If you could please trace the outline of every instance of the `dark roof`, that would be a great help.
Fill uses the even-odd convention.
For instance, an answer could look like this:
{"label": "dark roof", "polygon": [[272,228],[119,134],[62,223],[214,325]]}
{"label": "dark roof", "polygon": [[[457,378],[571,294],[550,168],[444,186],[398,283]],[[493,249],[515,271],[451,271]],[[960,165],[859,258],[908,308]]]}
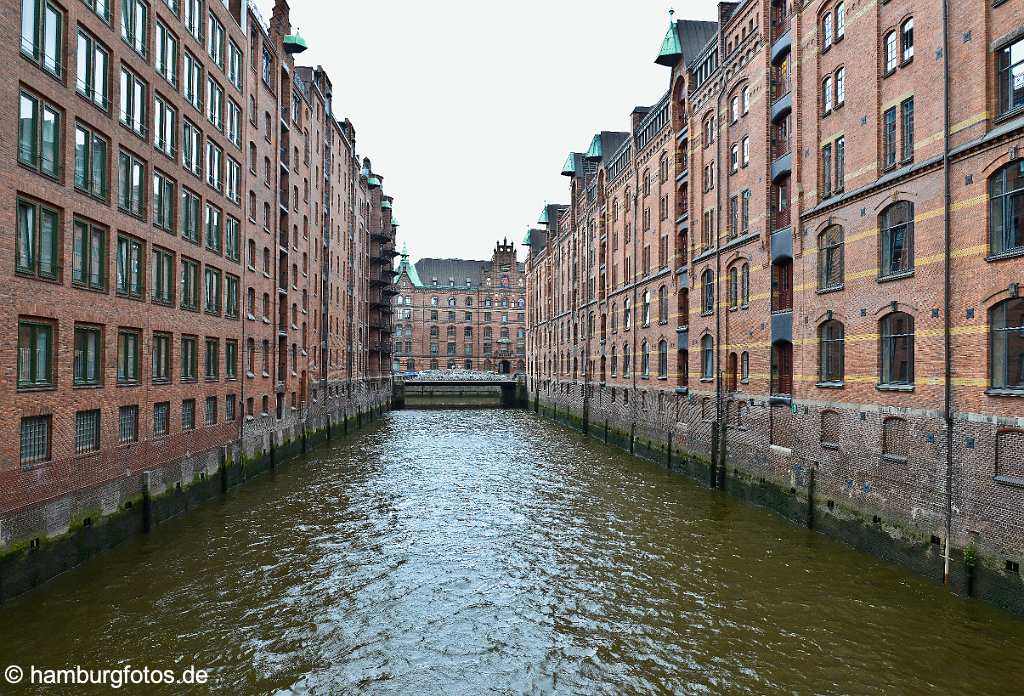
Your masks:
{"label": "dark roof", "polygon": [[[480,260],[423,258],[419,260],[414,264],[424,288],[434,287],[432,279],[437,278],[437,288],[476,289],[480,287],[481,273],[490,270],[493,262]],[[521,262],[516,262],[517,270],[521,272],[525,271],[525,264]],[[450,279],[454,279],[454,286],[450,284]],[[470,285],[466,285],[467,277],[470,281]]]}
{"label": "dark roof", "polygon": [[683,59],[691,63],[715,36],[718,30],[718,23],[711,21],[687,20],[677,20],[677,29],[682,49]]}

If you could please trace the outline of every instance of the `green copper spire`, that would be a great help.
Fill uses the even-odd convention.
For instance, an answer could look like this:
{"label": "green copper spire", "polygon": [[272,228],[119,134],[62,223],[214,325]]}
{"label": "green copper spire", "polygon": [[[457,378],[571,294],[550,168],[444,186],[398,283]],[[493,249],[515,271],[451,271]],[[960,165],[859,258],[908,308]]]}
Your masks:
{"label": "green copper spire", "polygon": [[530,246],[531,242],[531,233],[532,231],[528,228],[521,244],[525,246]]}
{"label": "green copper spire", "polygon": [[392,204],[389,200],[383,199],[381,204],[381,208],[384,209],[390,209],[392,208]]}
{"label": "green copper spire", "polygon": [[549,222],[549,218],[547,205],[545,205],[540,216],[538,220],[538,224],[547,225]]}
{"label": "green copper spire", "polygon": [[381,183],[379,179],[375,176],[371,176],[368,180],[368,187],[380,187]]}
{"label": "green copper spire", "polygon": [[586,159],[593,160],[600,160],[603,156],[603,149],[600,134],[596,134],[592,141],[589,149],[585,156]]}
{"label": "green copper spire", "polygon": [[576,153],[570,152],[563,166],[561,174],[564,176],[575,176],[576,172]]}
{"label": "green copper spire", "polygon": [[409,263],[407,244],[403,243],[401,255],[401,260],[395,276],[395,283],[399,281],[403,273],[407,274],[414,287],[423,287],[416,268],[413,264]]}
{"label": "green copper spire", "polygon": [[682,55],[681,44],[675,22],[673,21],[674,10],[669,10],[670,24],[655,62],[660,65],[673,66]]}
{"label": "green copper spire", "polygon": [[308,47],[308,45],[304,38],[296,30],[295,34],[286,35],[283,40],[283,47],[286,53],[293,54],[304,52]]}
{"label": "green copper spire", "polygon": [[392,227],[396,227],[400,224],[399,223],[396,217],[392,214],[391,223]]}

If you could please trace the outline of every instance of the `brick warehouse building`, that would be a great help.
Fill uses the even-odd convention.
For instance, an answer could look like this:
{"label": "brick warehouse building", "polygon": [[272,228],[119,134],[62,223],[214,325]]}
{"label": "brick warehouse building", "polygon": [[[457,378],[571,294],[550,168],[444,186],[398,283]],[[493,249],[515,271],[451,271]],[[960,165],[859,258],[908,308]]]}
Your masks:
{"label": "brick warehouse building", "polygon": [[430,369],[474,369],[508,374],[525,373],[526,331],[525,316],[526,288],[524,264],[517,261],[514,245],[505,240],[496,244],[490,261],[424,258],[414,264],[409,262],[407,251],[403,253],[395,278],[398,294],[395,298],[394,368],[396,372]]}
{"label": "brick warehouse building", "polygon": [[685,451],[714,485],[751,491],[757,499],[792,498],[775,506],[791,510],[803,504],[817,523],[862,546],[877,547],[923,569],[961,573],[966,555],[993,572],[985,590],[1024,608],[1018,568],[1024,552],[1024,318],[1024,225],[1019,210],[1024,172],[1024,0],[950,2],[946,21],[940,0],[881,2],[759,0],[718,4],[718,22],[671,21],[656,62],[669,68],[666,93],[653,108],[636,109],[628,133],[598,134],[587,152],[571,154],[562,173],[570,177],[569,205],[547,206],[528,238],[528,382],[535,404],[661,453]]}
{"label": "brick warehouse building", "polygon": [[4,240],[11,263],[2,295],[11,337],[6,343],[4,447],[0,468],[0,550],[34,538],[58,536],[82,521],[121,510],[142,493],[172,489],[215,472],[223,458],[258,455],[329,423],[386,403],[390,389],[390,324],[395,226],[380,174],[355,151],[355,128],[333,111],[331,82],[323,69],[294,64],[306,42],[291,33],[286,2],[278,0],[269,24],[247,2],[186,0],[54,3],[47,0],[8,0],[5,6],[9,70],[5,84],[9,134],[0,147],[10,166],[4,182],[10,234]]}

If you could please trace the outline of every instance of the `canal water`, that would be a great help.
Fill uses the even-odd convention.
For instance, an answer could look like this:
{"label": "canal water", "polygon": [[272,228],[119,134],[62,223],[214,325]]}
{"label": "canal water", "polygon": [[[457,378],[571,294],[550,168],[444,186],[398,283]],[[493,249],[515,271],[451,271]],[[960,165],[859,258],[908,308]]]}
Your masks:
{"label": "canal water", "polygon": [[[1024,675],[1024,623],[982,604],[953,597],[942,588],[734,500],[523,412],[493,411],[396,411],[345,442],[324,448],[127,544],[0,608],[0,666],[181,669],[191,665],[209,670],[212,688],[124,688],[119,693],[327,694],[634,693],[753,694],[1021,694]],[[9,690],[0,680],[0,693],[112,694],[108,687]]]}

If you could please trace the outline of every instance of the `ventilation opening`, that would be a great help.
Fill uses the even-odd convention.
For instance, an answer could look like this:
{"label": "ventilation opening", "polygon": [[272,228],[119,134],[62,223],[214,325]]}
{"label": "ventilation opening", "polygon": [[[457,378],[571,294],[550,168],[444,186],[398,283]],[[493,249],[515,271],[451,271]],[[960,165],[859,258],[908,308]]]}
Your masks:
{"label": "ventilation opening", "polygon": [[206,472],[204,471],[202,472],[200,472],[200,480],[205,480],[207,476]]}
{"label": "ventilation opening", "polygon": [[41,538],[37,537],[31,540],[29,545],[31,549],[38,549],[40,546],[40,539]]}
{"label": "ventilation opening", "polygon": [[93,523],[92,517],[88,517],[83,520],[83,527],[87,528],[92,527]]}
{"label": "ventilation opening", "polygon": [[827,506],[829,510],[833,510],[835,506],[835,504],[833,500],[828,500],[827,502]]}
{"label": "ventilation opening", "polygon": [[125,509],[132,509],[133,505],[133,502],[129,500],[125,504]]}
{"label": "ventilation opening", "polygon": [[181,489],[181,483],[180,481],[175,484],[175,489],[178,491],[182,490]]}
{"label": "ventilation opening", "polygon": [[932,545],[940,545],[941,541],[940,537],[933,535],[932,535],[930,540]]}
{"label": "ventilation opening", "polygon": [[791,495],[795,495],[796,493],[796,489],[794,488],[790,488],[790,491],[789,491]]}
{"label": "ventilation opening", "polygon": [[1016,574],[1020,574],[1020,568],[1019,563],[1011,560],[1006,560],[1006,571]]}
{"label": "ventilation opening", "polygon": [[881,520],[879,516],[875,515],[874,517],[873,515],[873,523],[876,524],[876,525],[881,523]]}

